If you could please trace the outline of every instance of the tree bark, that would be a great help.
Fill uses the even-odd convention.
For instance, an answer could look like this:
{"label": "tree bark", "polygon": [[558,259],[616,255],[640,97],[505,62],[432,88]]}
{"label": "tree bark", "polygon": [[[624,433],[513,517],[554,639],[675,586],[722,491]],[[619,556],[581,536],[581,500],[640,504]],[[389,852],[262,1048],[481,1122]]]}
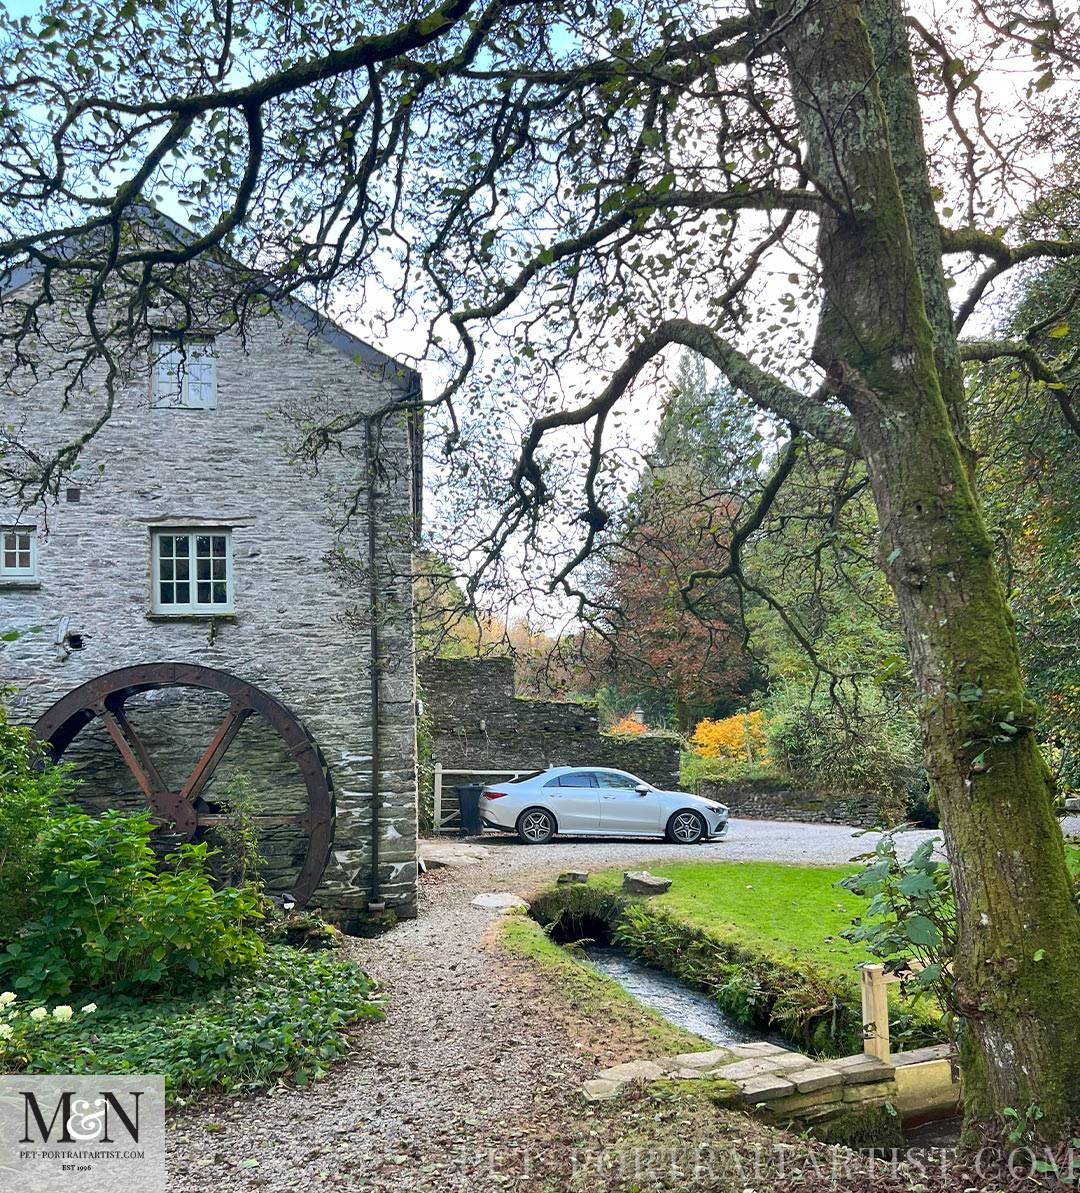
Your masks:
{"label": "tree bark", "polygon": [[[1037,1105],[1049,1126],[1060,1127],[1080,1110],[1080,923],[1053,809],[1051,781],[1034,736],[1035,711],[1024,692],[1015,630],[973,484],[956,405],[956,342],[951,328],[928,306],[924,278],[933,290],[939,272],[917,261],[911,225],[920,231],[920,254],[927,257],[925,155],[908,151],[903,169],[921,169],[924,177],[901,186],[872,45],[893,45],[903,17],[896,0],[826,0],[788,7],[785,48],[811,171],[838,206],[818,227],[824,303],[813,354],[857,427],[880,521],[883,563],[899,605],[922,706],[921,720],[927,764],[936,789],[951,865],[961,939],[955,966],[958,998],[966,1018],[963,1076],[968,1121]],[[916,101],[886,72],[894,113]]]}

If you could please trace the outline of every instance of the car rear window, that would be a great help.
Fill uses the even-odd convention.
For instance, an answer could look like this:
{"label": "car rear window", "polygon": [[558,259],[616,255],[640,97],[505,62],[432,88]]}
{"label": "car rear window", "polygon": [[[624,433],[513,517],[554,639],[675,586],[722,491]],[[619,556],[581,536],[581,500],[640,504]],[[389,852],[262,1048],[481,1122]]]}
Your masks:
{"label": "car rear window", "polygon": [[518,783],[523,783],[532,780],[545,772],[542,771],[534,771],[519,775],[514,778],[503,781],[511,784]]}

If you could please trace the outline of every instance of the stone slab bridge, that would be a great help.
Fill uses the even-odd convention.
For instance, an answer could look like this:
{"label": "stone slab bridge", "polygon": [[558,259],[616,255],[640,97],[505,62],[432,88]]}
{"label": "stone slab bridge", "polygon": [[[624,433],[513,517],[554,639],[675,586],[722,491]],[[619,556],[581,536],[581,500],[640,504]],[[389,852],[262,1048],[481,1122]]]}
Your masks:
{"label": "stone slab bridge", "polygon": [[948,1043],[895,1054],[888,1060],[866,1053],[829,1061],[815,1061],[800,1053],[766,1042],[754,1042],[648,1060],[637,1060],[614,1066],[583,1084],[584,1099],[594,1102],[615,1098],[627,1084],[666,1080],[717,1078],[731,1084],[716,1097],[753,1109],[778,1125],[797,1124],[813,1129],[855,1112],[889,1103],[907,1126],[957,1114],[961,1107],[960,1090]]}

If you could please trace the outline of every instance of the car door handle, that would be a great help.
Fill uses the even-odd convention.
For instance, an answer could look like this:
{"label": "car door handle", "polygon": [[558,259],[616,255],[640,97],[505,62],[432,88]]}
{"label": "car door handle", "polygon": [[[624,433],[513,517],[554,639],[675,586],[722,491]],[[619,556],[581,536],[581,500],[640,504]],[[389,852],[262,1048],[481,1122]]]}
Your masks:
{"label": "car door handle", "polygon": [[615,795],[605,795],[601,798],[608,800],[613,800],[618,797]]}

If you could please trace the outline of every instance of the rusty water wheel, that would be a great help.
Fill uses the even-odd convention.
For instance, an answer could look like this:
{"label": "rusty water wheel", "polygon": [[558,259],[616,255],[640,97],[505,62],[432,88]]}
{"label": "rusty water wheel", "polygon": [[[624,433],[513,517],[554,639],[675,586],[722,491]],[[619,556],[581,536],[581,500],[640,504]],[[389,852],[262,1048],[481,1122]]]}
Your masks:
{"label": "rusty water wheel", "polygon": [[[291,892],[298,909],[308,902],[326,867],[333,837],[335,810],[332,782],[321,750],[301,722],[281,703],[258,688],[229,673],[208,667],[179,663],[150,663],[110,671],[77,687],[59,700],[34,724],[33,732],[57,761],[79,732],[96,718],[100,718],[143,793],[155,824],[189,841],[228,818],[203,800],[203,793],[247,717],[256,714],[282,737],[307,786],[308,809],[300,814],[251,817],[256,826],[299,825],[307,834],[307,853]],[[180,790],[170,790],[127,717],[123,706],[130,696],[165,687],[189,687],[222,694],[229,699],[229,710]]]}

